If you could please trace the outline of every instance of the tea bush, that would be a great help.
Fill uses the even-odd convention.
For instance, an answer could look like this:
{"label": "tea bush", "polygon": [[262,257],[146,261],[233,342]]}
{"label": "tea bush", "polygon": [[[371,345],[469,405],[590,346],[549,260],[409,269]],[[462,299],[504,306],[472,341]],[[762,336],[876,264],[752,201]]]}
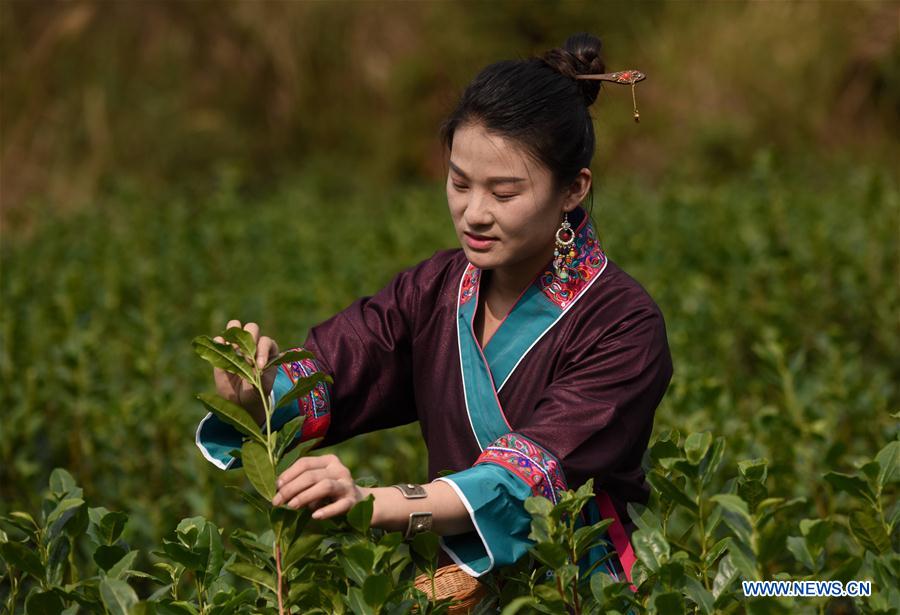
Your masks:
{"label": "tea bush", "polygon": [[[897,438],[899,326],[900,196],[895,171],[844,163],[780,160],[763,149],[741,177],[723,180],[674,175],[657,187],[614,177],[598,188],[594,210],[600,240],[610,257],[645,286],[664,313],[675,365],[673,383],[657,412],[655,433],[644,465],[654,493],[647,507],[634,507],[637,593],[576,569],[563,514],[532,502],[530,511],[551,519],[534,536],[550,545],[492,580],[493,607],[515,611],[575,609],[590,611],[723,612],[896,612],[898,569]],[[218,331],[229,318],[265,323],[267,334],[288,344],[302,341],[304,329],[383,286],[396,271],[456,242],[440,188],[413,185],[378,195],[350,185],[336,202],[335,186],[302,176],[262,194],[246,191],[226,174],[206,192],[149,195],[126,183],[117,184],[91,209],[61,215],[48,203],[32,203],[36,224],[30,233],[3,233],[0,285],[0,512],[3,535],[0,599],[12,612],[54,612],[58,606],[88,612],[129,608],[179,612],[278,609],[271,587],[230,570],[237,563],[271,575],[275,541],[271,518],[245,496],[243,472],[221,472],[203,459],[192,440],[203,409],[192,393],[209,388],[210,372],[185,343],[199,333]],[[307,592],[295,576],[286,580],[286,601],[303,595],[303,609],[343,610],[371,609],[440,609],[411,588],[430,555],[369,527],[364,532],[343,520],[322,527],[298,515],[293,535],[326,537],[296,562],[317,571]],[[415,425],[354,439],[334,449],[355,475],[383,484],[425,480],[425,451]],[[743,598],[739,579],[872,579],[872,598]],[[382,586],[365,589],[346,569],[345,547],[355,541],[375,545],[371,576],[392,574],[380,605]],[[223,568],[214,575],[216,556],[221,538]],[[577,490],[565,504],[577,509]]]}

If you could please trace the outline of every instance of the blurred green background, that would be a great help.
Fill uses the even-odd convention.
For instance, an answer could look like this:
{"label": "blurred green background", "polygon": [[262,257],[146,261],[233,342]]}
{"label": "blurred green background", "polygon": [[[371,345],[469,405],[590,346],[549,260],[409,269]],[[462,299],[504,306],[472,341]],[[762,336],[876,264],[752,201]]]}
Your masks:
{"label": "blurred green background", "polygon": [[[0,512],[35,508],[52,467],[69,468],[92,504],[130,511],[129,539],[147,548],[184,516],[202,514],[224,527],[254,524],[244,505],[223,488],[244,478],[207,464],[194,445],[194,428],[205,412],[193,395],[213,388],[211,375],[190,346],[194,335],[216,335],[230,318],[257,322],[284,347],[302,342],[309,327],[384,285],[394,274],[456,243],[444,193],[446,155],[438,144],[438,126],[470,79],[489,62],[541,53],[576,32],[589,31],[603,38],[608,70],[639,68],[649,76],[635,89],[642,122],[633,123],[629,88],[606,86],[593,109],[597,138],[593,216],[608,255],[644,285],[664,311],[675,362],[674,380],[655,424],[728,436],[728,459],[769,456],[771,494],[809,498],[802,515],[825,515],[841,505],[820,479],[827,469],[848,470],[896,436],[900,393],[900,198],[896,162],[900,157],[900,10],[897,3],[861,2],[397,2],[3,2],[0,6],[0,164],[0,293]],[[354,439],[335,450],[359,476],[372,476],[382,483],[425,479],[425,454],[416,425]]]}

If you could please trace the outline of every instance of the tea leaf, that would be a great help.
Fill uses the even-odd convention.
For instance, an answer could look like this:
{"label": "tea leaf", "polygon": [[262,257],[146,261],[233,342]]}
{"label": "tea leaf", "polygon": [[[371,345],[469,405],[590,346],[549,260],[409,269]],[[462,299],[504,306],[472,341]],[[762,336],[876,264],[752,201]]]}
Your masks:
{"label": "tea leaf", "polygon": [[276,446],[274,454],[276,460],[280,460],[283,456],[284,452],[293,441],[297,433],[301,430],[306,418],[306,415],[300,415],[286,423],[278,432]]}
{"label": "tea leaf", "polygon": [[900,441],[895,440],[880,450],[875,459],[879,462],[880,470],[877,480],[879,486],[883,486],[889,483],[900,482]]}
{"label": "tea leaf", "polygon": [[253,486],[261,496],[269,502],[274,498],[276,492],[275,483],[275,470],[270,461],[266,450],[259,442],[249,441],[242,446],[242,460],[245,473]]}
{"label": "tea leaf", "polygon": [[231,327],[222,333],[222,337],[230,343],[237,345],[242,352],[245,360],[251,363],[255,362],[257,346],[250,332],[238,327]]}
{"label": "tea leaf", "polygon": [[261,432],[260,427],[245,409],[215,394],[202,393],[196,397],[212,412],[223,421],[231,425],[244,434],[263,444],[267,443],[265,437]]}
{"label": "tea leaf", "polygon": [[132,588],[126,582],[119,579],[106,578],[101,581],[100,586],[100,593],[102,601],[107,610],[113,615],[130,615],[131,609],[138,603],[138,597]]}
{"label": "tea leaf", "polygon": [[364,499],[356,503],[347,513],[347,520],[354,529],[361,533],[366,533],[370,527],[374,504],[374,496],[371,494]]}
{"label": "tea leaf", "polygon": [[250,382],[255,381],[255,375],[253,369],[237,352],[230,343],[217,343],[207,336],[199,336],[193,339],[192,344],[196,353],[215,367],[222,369],[230,373],[237,375]]}
{"label": "tea leaf", "polygon": [[316,371],[309,375],[298,379],[292,388],[281,397],[276,404],[275,409],[280,408],[295,400],[308,394],[320,382],[324,382],[333,383],[333,379],[322,371]]}
{"label": "tea leaf", "polygon": [[315,356],[312,352],[304,350],[288,350],[281,353],[269,361],[264,367],[264,371],[275,365],[280,365],[297,361],[314,358]]}
{"label": "tea leaf", "polygon": [[264,571],[253,565],[241,562],[228,564],[225,568],[230,572],[238,576],[265,587],[273,592],[276,592],[276,582],[273,575]]}
{"label": "tea leaf", "polygon": [[0,544],[0,553],[8,565],[10,565],[40,580],[45,580],[45,573],[43,565],[35,551],[21,543],[15,542],[4,542]]}
{"label": "tea leaf", "polygon": [[857,510],[852,512],[849,516],[848,521],[851,532],[859,544],[868,550],[878,554],[883,554],[888,553],[891,549],[891,543],[882,523],[876,519],[869,513]]}

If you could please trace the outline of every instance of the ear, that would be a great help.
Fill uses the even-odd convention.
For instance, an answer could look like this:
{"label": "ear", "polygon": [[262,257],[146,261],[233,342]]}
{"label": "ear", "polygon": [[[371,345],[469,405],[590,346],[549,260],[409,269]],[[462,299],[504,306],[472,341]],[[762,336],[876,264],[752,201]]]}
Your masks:
{"label": "ear", "polygon": [[592,174],[589,168],[582,168],[576,177],[566,190],[563,205],[563,211],[570,212],[574,210],[578,205],[584,201],[590,189],[592,182]]}

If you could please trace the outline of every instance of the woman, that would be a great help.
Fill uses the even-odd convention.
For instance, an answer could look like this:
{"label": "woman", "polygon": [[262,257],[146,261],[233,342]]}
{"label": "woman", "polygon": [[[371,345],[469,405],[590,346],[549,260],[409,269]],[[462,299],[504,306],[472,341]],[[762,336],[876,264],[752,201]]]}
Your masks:
{"label": "woman", "polygon": [[[266,376],[274,400],[283,395],[297,378],[317,370],[332,374],[334,385],[321,384],[309,397],[277,411],[277,427],[302,411],[307,417],[299,440],[322,436],[325,447],[362,433],[419,421],[429,451],[428,483],[420,489],[357,486],[337,455],[302,457],[281,475],[273,504],[313,508],[318,519],[341,514],[370,493],[374,494],[373,526],[410,533],[429,527],[440,535],[444,552],[473,578],[519,559],[529,548],[530,517],[522,503],[533,493],[555,500],[558,493],[593,478],[596,496],[588,507],[587,522],[613,518],[608,534],[617,556],[608,559],[605,570],[618,580],[630,579],[633,556],[629,540],[633,527],[625,509],[628,502],[646,502],[649,494],[641,467],[657,408],[673,374],[663,315],[647,292],[605,255],[582,202],[592,187],[593,124],[588,109],[599,93],[600,81],[577,77],[602,74],[599,38],[580,33],[540,58],[498,62],[485,68],[466,89],[441,133],[450,155],[446,189],[449,209],[461,248],[442,251],[398,275],[376,295],[362,298],[311,330],[303,346],[317,358],[286,365]],[[238,465],[227,453],[240,445],[240,434],[210,414],[198,426],[197,442],[207,459],[223,469]],[[245,406],[263,423],[261,404],[253,391],[216,369],[215,378],[220,394]],[[226,326],[243,326],[257,341],[260,367],[280,350],[256,325],[232,320]]]}

